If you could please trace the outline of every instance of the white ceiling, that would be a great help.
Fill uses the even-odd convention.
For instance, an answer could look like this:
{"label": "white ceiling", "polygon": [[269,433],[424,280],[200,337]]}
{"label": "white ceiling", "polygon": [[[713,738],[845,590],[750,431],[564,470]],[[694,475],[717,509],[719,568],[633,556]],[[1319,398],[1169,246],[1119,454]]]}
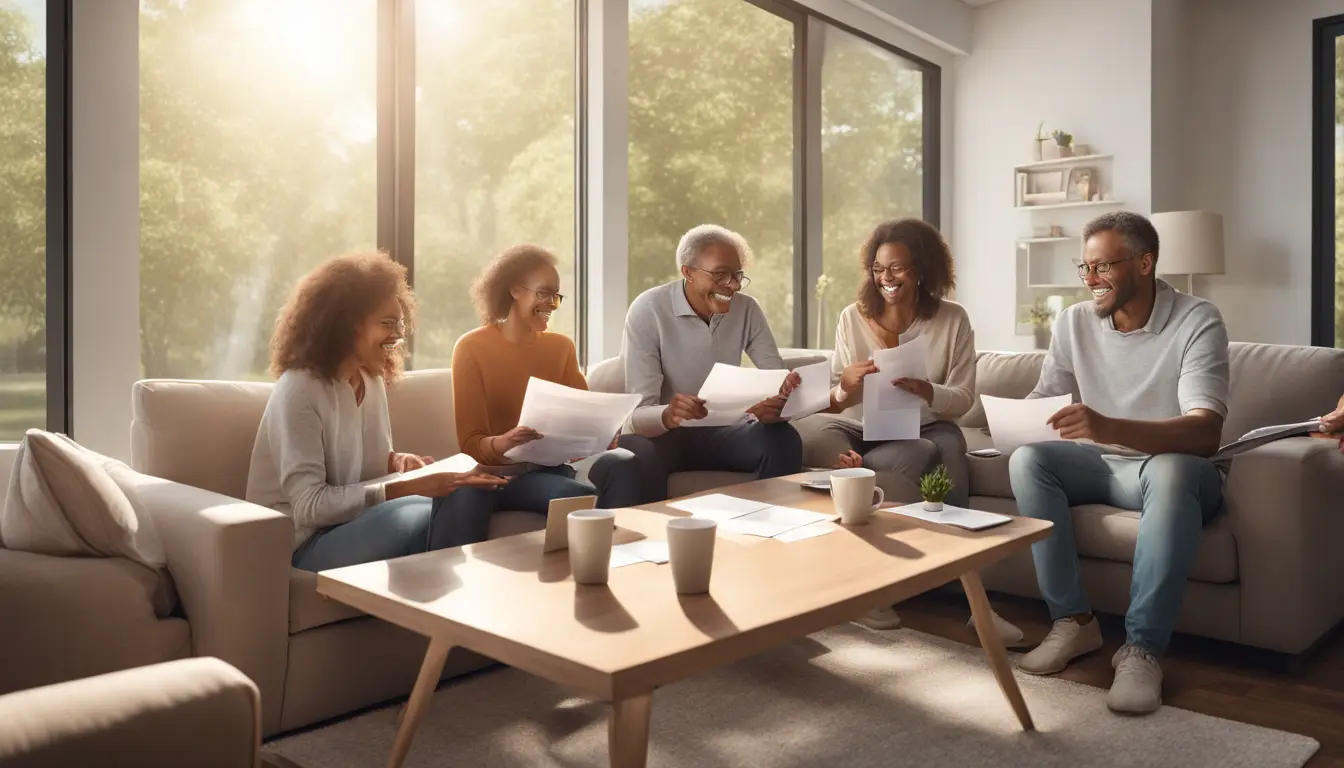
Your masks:
{"label": "white ceiling", "polygon": [[996,1],[994,0],[962,0],[965,4],[975,7],[984,6]]}

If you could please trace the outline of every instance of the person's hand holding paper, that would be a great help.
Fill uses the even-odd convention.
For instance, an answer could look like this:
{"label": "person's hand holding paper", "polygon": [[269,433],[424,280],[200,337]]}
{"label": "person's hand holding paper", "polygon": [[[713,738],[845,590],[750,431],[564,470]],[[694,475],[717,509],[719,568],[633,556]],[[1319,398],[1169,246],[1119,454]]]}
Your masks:
{"label": "person's hand holding paper", "polygon": [[1023,445],[1063,439],[1056,428],[1050,423],[1052,418],[1072,402],[1072,396],[1067,394],[1054,397],[1031,399],[1014,399],[980,395],[995,447],[1005,456]]}
{"label": "person's hand holding paper", "polygon": [[519,419],[523,436],[531,438],[504,451],[503,455],[513,461],[555,466],[606,451],[626,419],[638,404],[639,395],[595,392],[568,387],[533,377],[529,381]]}
{"label": "person's hand holding paper", "polygon": [[869,441],[917,439],[920,433],[924,400],[912,390],[923,389],[915,381],[927,385],[928,376],[926,358],[928,346],[927,336],[919,336],[903,344],[874,352],[873,361],[879,371],[865,375],[863,386],[863,411],[864,439]]}
{"label": "person's hand holding paper", "polygon": [[787,397],[779,394],[784,386],[789,373],[785,370],[755,369],[716,363],[702,385],[698,396],[706,413],[702,418],[682,420],[681,426],[692,427],[726,426],[738,422],[750,411],[763,421],[776,421]]}
{"label": "person's hand holding paper", "polygon": [[1086,440],[1102,444],[1112,444],[1116,442],[1113,433],[1114,420],[1099,413],[1085,405],[1080,403],[1066,405],[1048,418],[1047,423],[1058,432],[1060,438],[1067,440]]}
{"label": "person's hand holding paper", "polygon": [[787,392],[787,401],[779,415],[781,420],[791,420],[807,416],[821,411],[830,406],[830,383],[831,369],[829,361],[822,361],[817,363],[804,366],[793,372],[785,382],[786,388],[792,379],[797,378],[797,383]]}

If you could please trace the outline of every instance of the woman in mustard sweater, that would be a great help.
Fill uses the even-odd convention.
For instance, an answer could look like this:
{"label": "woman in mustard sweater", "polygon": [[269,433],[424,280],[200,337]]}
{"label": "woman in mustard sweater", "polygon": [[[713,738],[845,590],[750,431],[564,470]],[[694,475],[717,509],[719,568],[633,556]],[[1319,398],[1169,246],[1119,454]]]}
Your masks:
{"label": "woman in mustard sweater", "polygon": [[[575,346],[570,338],[547,330],[551,316],[563,300],[555,255],[536,245],[517,245],[495,256],[472,286],[472,296],[483,325],[458,339],[452,359],[454,409],[460,449],[482,465],[497,466],[513,463],[505,455],[509,450],[542,437],[533,429],[518,422],[529,378],[533,377],[577,389],[588,389],[578,364]],[[598,457],[588,473],[592,483],[578,480],[572,465],[533,466],[497,491],[489,492],[462,489],[459,494],[473,496],[472,502],[495,509],[515,509],[545,514],[552,499],[597,494],[599,508],[617,508],[644,503],[639,461],[633,452],[617,447],[615,434],[609,449]],[[488,516],[473,516],[473,520],[483,520],[488,530]]]}

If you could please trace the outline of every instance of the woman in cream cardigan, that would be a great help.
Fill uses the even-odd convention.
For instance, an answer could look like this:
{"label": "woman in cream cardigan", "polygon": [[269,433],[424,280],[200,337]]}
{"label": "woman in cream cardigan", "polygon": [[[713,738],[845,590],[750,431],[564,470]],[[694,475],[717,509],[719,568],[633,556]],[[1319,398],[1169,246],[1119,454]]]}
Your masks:
{"label": "woman in cream cardigan", "polygon": [[[885,221],[876,227],[860,249],[862,275],[856,302],[841,311],[836,331],[833,386],[830,407],[823,414],[806,420],[805,459],[809,466],[864,467],[874,470],[889,501],[917,501],[919,479],[940,464],[945,465],[954,485],[945,502],[962,508],[969,503],[969,468],[964,435],[954,420],[970,410],[974,402],[976,367],[974,333],[964,307],[943,297],[956,285],[951,253],[938,230],[922,220],[910,218]],[[863,439],[862,409],[864,377],[878,371],[872,357],[875,352],[905,344],[918,337],[927,339],[927,379],[896,379],[891,383],[921,399],[920,439],[869,442]],[[874,629],[899,627],[899,615],[889,607],[867,613],[859,622]],[[1021,640],[1021,631],[996,616],[999,634],[1011,643]]]}

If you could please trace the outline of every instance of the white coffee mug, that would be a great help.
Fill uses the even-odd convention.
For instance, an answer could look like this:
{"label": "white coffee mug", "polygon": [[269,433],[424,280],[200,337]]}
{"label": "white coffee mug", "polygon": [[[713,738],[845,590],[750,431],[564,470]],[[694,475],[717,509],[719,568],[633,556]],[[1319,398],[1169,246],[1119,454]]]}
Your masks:
{"label": "white coffee mug", "polygon": [[669,519],[666,531],[670,562],[676,592],[680,594],[699,594],[708,592],[712,572],[713,556],[717,534],[717,522],[711,519],[687,517]]}
{"label": "white coffee mug", "polygon": [[843,525],[860,525],[866,523],[876,509],[885,501],[883,489],[876,487],[876,476],[874,471],[866,468],[849,468],[834,471],[830,475],[830,489],[836,513],[840,516]]}
{"label": "white coffee mug", "polygon": [[568,513],[567,520],[568,547],[571,572],[577,584],[604,584],[608,582],[614,529],[614,510],[579,510]]}

